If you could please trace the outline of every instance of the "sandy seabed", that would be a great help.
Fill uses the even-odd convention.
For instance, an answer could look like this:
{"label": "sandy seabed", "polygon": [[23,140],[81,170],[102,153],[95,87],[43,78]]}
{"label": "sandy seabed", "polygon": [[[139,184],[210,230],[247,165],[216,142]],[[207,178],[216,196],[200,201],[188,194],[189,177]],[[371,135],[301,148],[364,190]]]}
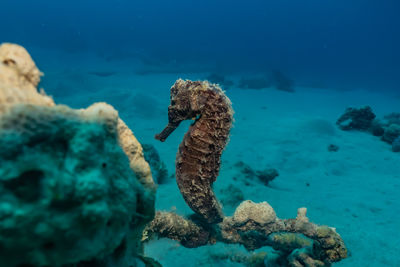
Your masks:
{"label": "sandy seabed", "polygon": [[[347,91],[340,90],[297,87],[294,94],[271,89],[255,90],[242,90],[234,87],[225,92],[233,103],[235,121],[230,140],[222,158],[222,167],[214,188],[219,198],[227,197],[220,192],[231,184],[241,189],[245,199],[270,202],[280,218],[295,217],[297,208],[304,206],[308,208],[308,216],[313,222],[336,227],[343,238],[350,252],[350,257],[333,266],[400,266],[399,248],[400,210],[400,153],[392,153],[390,145],[367,133],[340,131],[334,123],[348,106],[370,105],[379,117],[392,112],[400,112],[400,97],[394,93],[366,91],[361,88]],[[188,126],[184,124],[163,144],[152,138],[167,124],[167,107],[169,103],[169,88],[177,78],[202,79],[208,75],[203,73],[157,74],[135,75],[138,68],[133,61],[107,62],[95,56],[69,56],[53,51],[51,56],[39,49],[31,53],[40,68],[46,74],[41,85],[59,103],[67,104],[73,107],[85,107],[96,101],[105,101],[115,106],[121,117],[133,131],[141,143],[154,144],[170,173],[174,173],[174,162],[177,148]],[[215,255],[236,252],[244,252],[243,247],[220,244],[188,250],[172,240],[155,240],[146,245],[146,255],[155,258],[165,266],[241,266],[227,261],[219,262],[213,259]],[[231,179],[238,174],[234,164],[241,160],[254,169],[262,169],[267,166],[275,168],[281,173],[268,187],[254,182],[247,183],[242,179]],[[173,209],[182,214],[191,213],[182,198],[173,179],[169,183],[158,186],[156,209],[169,210]],[[339,146],[338,152],[329,152],[327,148],[331,143]],[[233,211],[233,207],[226,206],[225,213],[229,216]]]}

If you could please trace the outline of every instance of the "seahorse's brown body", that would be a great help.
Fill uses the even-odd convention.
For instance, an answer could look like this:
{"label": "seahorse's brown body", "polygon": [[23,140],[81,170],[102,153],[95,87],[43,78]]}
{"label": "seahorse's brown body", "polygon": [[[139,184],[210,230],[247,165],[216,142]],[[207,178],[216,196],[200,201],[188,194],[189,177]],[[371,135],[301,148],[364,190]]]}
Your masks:
{"label": "seahorse's brown body", "polygon": [[233,119],[233,112],[230,101],[219,87],[206,81],[184,81],[180,79],[171,87],[171,103],[168,109],[169,122],[167,126],[156,138],[163,141],[179,126],[180,121],[196,118],[195,122],[191,125],[182,142],[179,147],[176,160],[176,177],[178,186],[186,202],[194,211],[205,219],[209,223],[216,223],[222,221],[223,215],[221,207],[212,190],[212,184],[216,179],[218,175],[220,166],[220,158],[223,150],[227,143]]}

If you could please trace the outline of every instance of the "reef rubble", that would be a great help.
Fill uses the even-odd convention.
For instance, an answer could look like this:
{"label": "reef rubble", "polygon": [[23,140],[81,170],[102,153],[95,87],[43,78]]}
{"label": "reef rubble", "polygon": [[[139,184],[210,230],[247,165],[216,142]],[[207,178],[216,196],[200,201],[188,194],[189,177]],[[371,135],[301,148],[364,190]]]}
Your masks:
{"label": "reef rubble", "polygon": [[277,266],[328,266],[347,257],[347,250],[342,239],[335,229],[330,227],[317,225],[310,222],[306,216],[307,208],[299,208],[296,219],[279,219],[270,205],[266,202],[255,203],[247,199],[239,205],[232,217],[225,217],[221,223],[210,225],[203,222],[196,217],[186,218],[171,212],[157,212],[155,218],[148,226],[145,232],[148,239],[154,236],[170,238],[176,240],[186,247],[191,248],[221,242],[229,244],[241,244],[250,251],[266,246],[272,246],[277,252],[278,257],[270,257],[266,253],[264,261],[265,266],[272,266],[273,262]]}
{"label": "reef rubble", "polygon": [[340,129],[345,131],[354,130],[368,132],[377,137],[381,137],[381,140],[391,145],[393,152],[399,152],[400,150],[399,146],[400,134],[400,113],[392,113],[385,116],[381,120],[377,119],[375,114],[373,112],[371,107],[366,106],[359,108],[347,108],[343,114],[339,118],[336,123]]}

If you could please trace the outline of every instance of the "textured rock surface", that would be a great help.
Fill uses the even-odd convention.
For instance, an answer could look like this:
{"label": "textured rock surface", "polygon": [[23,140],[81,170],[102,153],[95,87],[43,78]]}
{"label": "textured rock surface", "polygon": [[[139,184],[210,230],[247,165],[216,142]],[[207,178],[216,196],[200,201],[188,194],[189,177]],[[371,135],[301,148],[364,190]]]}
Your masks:
{"label": "textured rock surface", "polygon": [[382,140],[390,144],[392,144],[396,138],[398,138],[400,135],[400,125],[395,124],[391,124],[390,126],[386,128],[382,137]]}
{"label": "textured rock surface", "polygon": [[174,213],[164,212],[157,212],[155,217],[153,221],[148,225],[146,233],[148,238],[155,234],[161,237],[167,237],[174,240],[178,240],[186,247],[190,248],[197,247],[202,245],[206,245],[209,241],[210,233],[201,227],[197,225],[193,222],[182,217]]}
{"label": "textured rock surface", "polygon": [[140,145],[112,107],[104,103],[97,103],[86,109],[76,110],[60,105],[55,105],[51,98],[42,93],[38,93],[35,87],[39,81],[40,74],[29,55],[22,47],[7,44],[0,47],[0,216],[0,266],[35,265],[58,266],[66,264],[74,264],[83,260],[92,262],[96,266],[100,266],[95,262],[102,262],[102,266],[125,266],[128,260],[133,266],[137,256],[141,251],[141,238],[144,225],[151,220],[154,212],[154,186],[148,164],[144,160]]}
{"label": "textured rock surface", "polygon": [[5,112],[11,107],[16,104],[31,104],[45,106],[54,106],[54,101],[43,93],[38,93],[36,87],[40,80],[41,73],[37,68],[34,62],[26,50],[20,46],[7,43],[0,45],[0,88],[1,92],[0,97],[0,115]]}
{"label": "textured rock surface", "polygon": [[357,109],[358,108],[347,108],[344,114],[337,120],[336,124],[343,130],[360,130],[365,131],[370,129],[372,123],[376,116],[373,112],[371,108],[371,107],[368,106]]}
{"label": "textured rock surface", "polygon": [[233,216],[234,223],[243,224],[250,220],[260,224],[267,224],[276,221],[276,216],[275,212],[271,206],[266,202],[259,203],[255,203],[250,200],[246,200],[239,205],[236,210]]}
{"label": "textured rock surface", "polygon": [[388,114],[383,117],[382,123],[386,126],[393,124],[395,124],[400,125],[400,113],[393,112],[393,113]]}
{"label": "textured rock surface", "polygon": [[392,146],[392,151],[395,152],[400,152],[400,136],[398,137],[393,141]]}
{"label": "textured rock surface", "polygon": [[370,131],[373,135],[378,137],[383,135],[384,133],[384,126],[380,120],[376,119],[374,119],[371,124]]}
{"label": "textured rock surface", "polygon": [[[250,251],[266,246],[271,246],[278,251],[278,258],[272,259],[266,259],[266,266],[275,262],[280,266],[328,266],[347,257],[347,250],[339,234],[332,228],[325,226],[320,226],[310,222],[306,215],[307,208],[299,208],[296,219],[281,219],[277,218],[273,209],[267,202],[255,203],[251,201],[244,201],[237,209],[233,217],[225,217],[223,222],[211,225],[194,219],[187,219],[171,212],[158,212],[153,220],[145,230],[149,237],[155,235],[161,237],[167,237],[178,241],[186,247],[194,247],[221,242],[233,244],[241,244]],[[310,265],[290,265],[290,263],[303,262],[302,258],[308,261]]]}
{"label": "textured rock surface", "polygon": [[118,119],[118,127],[117,125],[119,142],[122,148],[128,157],[130,162],[130,166],[135,173],[138,177],[140,182],[147,188],[150,188],[154,192],[156,188],[154,183],[149,165],[144,158],[143,149],[141,145],[136,138],[133,133],[125,123],[120,119]]}
{"label": "textured rock surface", "polygon": [[0,46],[0,62],[4,65],[13,70],[17,72],[18,79],[13,81],[10,78],[9,82],[19,83],[24,82],[28,83],[35,87],[39,84],[42,74],[36,66],[34,62],[27,51],[23,47],[13,44],[5,43]]}

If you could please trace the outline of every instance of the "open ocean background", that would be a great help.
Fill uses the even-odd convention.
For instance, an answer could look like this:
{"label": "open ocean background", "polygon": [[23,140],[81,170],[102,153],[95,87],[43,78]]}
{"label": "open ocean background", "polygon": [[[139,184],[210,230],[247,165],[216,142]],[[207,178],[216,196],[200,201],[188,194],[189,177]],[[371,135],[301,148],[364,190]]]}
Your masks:
{"label": "open ocean background", "polygon": [[[176,79],[217,79],[232,101],[235,112],[235,123],[229,143],[223,155],[220,175],[214,186],[218,197],[232,204],[232,195],[239,190],[245,199],[270,202],[280,218],[295,217],[297,208],[305,206],[312,222],[336,227],[349,249],[350,257],[333,266],[400,266],[400,153],[392,152],[391,146],[366,132],[342,131],[334,124],[347,107],[371,106],[378,118],[393,112],[400,113],[400,1],[396,0],[308,0],[188,1],[176,0],[166,1],[88,0],[56,1],[0,0],[0,41],[20,44],[29,51],[44,76],[40,86],[58,102],[77,108],[102,100],[113,105],[141,143],[154,145],[172,176],[174,172],[175,154],[188,124],[183,125],[163,144],[153,138],[166,125],[169,89]],[[220,244],[189,250],[170,240],[156,240],[146,245],[146,253],[166,266],[238,266],[229,261],[218,260],[217,256],[233,251],[244,252],[244,248]],[[191,214],[180,194],[174,179],[158,185],[157,209],[174,210],[181,214]],[[270,167],[276,168],[280,174],[269,186],[241,177],[237,162],[243,162],[256,171]],[[276,72],[287,81],[292,81],[294,92],[276,89],[270,83]],[[225,204],[225,213],[231,215],[236,205]],[[331,144],[339,146],[338,152],[331,152],[326,148]],[[255,82],[258,88],[248,88],[248,83]]]}

